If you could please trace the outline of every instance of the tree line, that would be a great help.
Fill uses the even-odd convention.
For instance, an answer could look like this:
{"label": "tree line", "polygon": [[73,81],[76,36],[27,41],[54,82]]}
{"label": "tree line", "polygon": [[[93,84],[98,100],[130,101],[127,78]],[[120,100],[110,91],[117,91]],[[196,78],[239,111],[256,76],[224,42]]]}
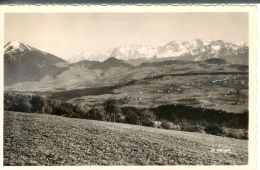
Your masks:
{"label": "tree line", "polygon": [[[224,131],[229,134],[230,129],[243,129],[243,132],[239,132],[239,134],[234,135],[233,132],[228,136],[239,138],[247,138],[246,133],[248,126],[249,114],[246,112],[240,114],[234,113],[230,113],[220,110],[201,108],[197,108],[190,106],[176,104],[164,105],[152,108],[145,108],[127,107],[123,105],[127,103],[127,98],[116,99],[112,97],[105,100],[100,104],[93,105],[90,109],[84,110],[79,106],[66,102],[54,99],[50,99],[37,95],[28,95],[5,93],[4,96],[4,110],[11,111],[58,115],[71,118],[76,118],[98,120],[103,121],[124,123],[138,125],[161,128],[197,132],[204,132],[216,135],[223,135]],[[159,124],[155,122],[160,122]]]}

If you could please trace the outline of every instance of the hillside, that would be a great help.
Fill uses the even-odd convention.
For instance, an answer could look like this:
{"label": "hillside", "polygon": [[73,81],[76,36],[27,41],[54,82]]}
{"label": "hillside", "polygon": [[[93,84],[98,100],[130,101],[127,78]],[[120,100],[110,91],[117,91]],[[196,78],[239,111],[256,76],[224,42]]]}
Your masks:
{"label": "hillside", "polygon": [[235,165],[244,165],[248,164],[248,141],[214,136],[205,134],[182,132],[184,131],[173,131],[125,124],[78,119],[74,119],[49,115],[12,112],[4,112],[4,165],[101,165]]}
{"label": "hillside", "polygon": [[96,61],[83,60],[75,63],[69,64],[69,66],[74,67],[83,67],[89,69],[87,70],[92,70],[96,69],[101,70],[107,70],[113,67],[119,67],[132,68],[133,66],[129,64],[124,62],[123,60],[119,60],[115,58],[108,58],[108,59],[102,62]]}

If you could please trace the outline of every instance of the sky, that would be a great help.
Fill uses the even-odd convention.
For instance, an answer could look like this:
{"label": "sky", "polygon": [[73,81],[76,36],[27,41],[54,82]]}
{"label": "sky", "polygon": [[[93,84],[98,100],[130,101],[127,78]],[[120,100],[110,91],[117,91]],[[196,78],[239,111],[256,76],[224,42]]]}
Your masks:
{"label": "sky", "polygon": [[248,42],[248,13],[204,13],[199,13],[111,13],[5,13],[4,20],[4,42],[5,44],[12,40],[16,40],[38,49],[55,55],[61,58],[67,59],[77,52],[93,52],[112,49],[118,46],[134,44],[147,45],[155,47],[162,46],[171,41],[191,41],[197,38],[204,40],[212,39],[220,39],[229,42]]}

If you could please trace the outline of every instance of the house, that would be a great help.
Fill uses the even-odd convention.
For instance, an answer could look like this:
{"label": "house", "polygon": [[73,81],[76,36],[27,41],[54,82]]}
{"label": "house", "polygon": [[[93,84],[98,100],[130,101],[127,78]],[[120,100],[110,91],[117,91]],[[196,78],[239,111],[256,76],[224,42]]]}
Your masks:
{"label": "house", "polygon": [[161,126],[161,121],[154,121],[154,125],[157,127]]}

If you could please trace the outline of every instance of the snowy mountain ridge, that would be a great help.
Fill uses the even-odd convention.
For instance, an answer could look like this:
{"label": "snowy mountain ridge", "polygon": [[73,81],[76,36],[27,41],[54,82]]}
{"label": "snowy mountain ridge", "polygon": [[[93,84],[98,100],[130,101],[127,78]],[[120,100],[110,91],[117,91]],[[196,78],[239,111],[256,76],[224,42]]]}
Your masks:
{"label": "snowy mountain ridge", "polygon": [[90,60],[103,61],[111,57],[114,57],[120,60],[125,60],[138,59],[140,58],[145,59],[160,58],[177,57],[188,56],[188,55],[192,56],[196,56],[195,61],[198,61],[205,57],[210,58],[217,58],[221,56],[235,55],[246,52],[248,49],[248,45],[244,42],[238,42],[232,43],[221,40],[207,39],[209,40],[204,41],[200,39],[195,39],[192,41],[186,41],[180,42],[176,41],[172,41],[163,46],[158,47],[154,47],[145,45],[138,45],[134,44],[126,46],[120,46],[108,51],[103,51],[92,53],[88,53],[84,52],[74,53],[71,58],[66,61],[73,63],[83,60]]}

